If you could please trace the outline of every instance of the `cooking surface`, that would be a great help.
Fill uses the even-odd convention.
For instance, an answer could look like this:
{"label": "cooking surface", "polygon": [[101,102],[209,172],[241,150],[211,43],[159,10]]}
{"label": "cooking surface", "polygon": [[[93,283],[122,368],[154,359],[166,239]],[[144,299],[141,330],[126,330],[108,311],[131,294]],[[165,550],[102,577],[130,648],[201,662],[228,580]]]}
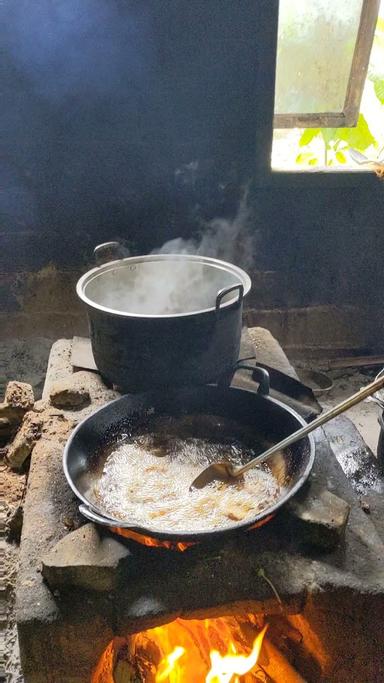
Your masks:
{"label": "cooking surface", "polygon": [[190,415],[179,418],[156,417],[152,422],[150,432],[121,437],[103,458],[101,466],[94,474],[95,480],[86,496],[100,509],[116,519],[136,525],[155,527],[164,532],[204,530],[227,528],[237,522],[251,518],[275,502],[285,492],[267,466],[252,469],[240,480],[231,483],[215,482],[201,490],[189,490],[190,484],[200,471],[210,463],[225,460],[237,465],[245,464],[268,445],[266,441],[252,437],[250,430],[216,416]]}

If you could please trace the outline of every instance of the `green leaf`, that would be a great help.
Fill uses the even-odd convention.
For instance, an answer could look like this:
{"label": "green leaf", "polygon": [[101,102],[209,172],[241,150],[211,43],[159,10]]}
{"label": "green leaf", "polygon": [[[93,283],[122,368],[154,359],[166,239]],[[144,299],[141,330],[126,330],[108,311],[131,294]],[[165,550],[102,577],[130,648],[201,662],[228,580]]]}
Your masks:
{"label": "green leaf", "polygon": [[302,152],[297,156],[295,160],[297,164],[302,164],[315,165],[318,163],[318,159],[314,156],[312,152]]}
{"label": "green leaf", "polygon": [[380,79],[376,78],[374,84],[374,90],[377,98],[379,99],[380,103],[384,105],[384,79]]}
{"label": "green leaf", "polygon": [[372,145],[377,145],[376,141],[372,134],[364,117],[363,114],[360,114],[358,120],[356,127],[352,128],[339,128],[336,132],[336,137],[346,141],[349,146],[361,151],[365,150]]}
{"label": "green leaf", "polygon": [[338,129],[334,128],[324,128],[321,130],[321,134],[326,145],[329,146],[329,145],[332,140],[336,140],[338,136],[337,133]]}
{"label": "green leaf", "polygon": [[315,137],[319,135],[320,131],[320,128],[309,128],[305,130],[304,131],[300,138],[299,142],[299,146],[302,147],[308,145]]}
{"label": "green leaf", "polygon": [[299,154],[298,154],[295,160],[296,164],[300,164],[308,162],[309,159],[312,158],[312,153],[308,152],[304,152]]}
{"label": "green leaf", "polygon": [[337,151],[335,156],[338,162],[343,164],[346,163],[347,160],[346,157],[343,152],[339,151]]}

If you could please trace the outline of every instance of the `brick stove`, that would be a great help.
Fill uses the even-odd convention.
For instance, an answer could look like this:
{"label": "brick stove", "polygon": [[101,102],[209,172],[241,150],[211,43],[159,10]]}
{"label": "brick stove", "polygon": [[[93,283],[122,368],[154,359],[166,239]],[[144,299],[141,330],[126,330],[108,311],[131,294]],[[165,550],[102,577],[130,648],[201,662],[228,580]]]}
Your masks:
{"label": "brick stove", "polygon": [[[25,683],[113,683],[114,679],[100,665],[114,638],[117,647],[131,634],[172,622],[176,618],[198,619],[251,614],[259,621],[270,621],[270,646],[279,646],[279,638],[294,665],[300,681],[384,681],[382,614],[384,610],[383,481],[349,420],[339,417],[327,431],[317,433],[316,461],[309,485],[295,502],[265,526],[220,542],[196,545],[182,552],[144,546],[112,535],[85,522],[78,513],[77,503],[65,480],[61,462],[63,444],[74,425],[100,405],[118,395],[104,386],[98,374],[87,371],[74,372],[71,363],[71,341],[61,340],[52,347],[42,402],[34,408],[42,413],[44,424],[42,435],[33,452],[25,506],[17,590],[17,621]],[[295,374],[279,346],[267,331],[258,328],[250,331],[259,360],[289,374]],[[68,386],[82,386],[90,397],[89,405],[69,410],[48,404],[56,380],[65,380]],[[370,515],[362,510],[361,496],[369,503]],[[337,459],[348,464],[349,482]],[[91,677],[99,662],[98,674]],[[263,680],[289,680],[267,677]]]}

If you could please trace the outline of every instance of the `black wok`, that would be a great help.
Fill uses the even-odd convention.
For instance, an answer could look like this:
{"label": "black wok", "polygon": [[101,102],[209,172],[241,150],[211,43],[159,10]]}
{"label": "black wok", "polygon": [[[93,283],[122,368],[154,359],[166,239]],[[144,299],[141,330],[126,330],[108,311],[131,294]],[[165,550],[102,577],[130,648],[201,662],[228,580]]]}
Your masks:
{"label": "black wok", "polygon": [[307,423],[294,410],[268,395],[269,386],[265,379],[266,371],[255,369],[265,374],[257,392],[232,387],[213,385],[177,388],[162,393],[158,391],[125,395],[100,408],[78,425],[67,442],[63,457],[63,467],[68,483],[81,502],[80,511],[90,520],[111,527],[126,528],[143,535],[163,540],[187,542],[207,539],[213,536],[223,535],[251,527],[274,513],[290,499],[303,485],[312,469],[316,448],[311,434],[275,457],[270,464],[273,474],[284,488],[277,500],[271,501],[271,505],[252,517],[223,528],[198,531],[161,531],[157,528],[135,526],[112,518],[89,500],[87,492],[105,457],[105,453],[123,432],[139,430],[151,416],[215,415],[235,422],[242,428],[253,431],[258,442],[262,438],[274,444]]}

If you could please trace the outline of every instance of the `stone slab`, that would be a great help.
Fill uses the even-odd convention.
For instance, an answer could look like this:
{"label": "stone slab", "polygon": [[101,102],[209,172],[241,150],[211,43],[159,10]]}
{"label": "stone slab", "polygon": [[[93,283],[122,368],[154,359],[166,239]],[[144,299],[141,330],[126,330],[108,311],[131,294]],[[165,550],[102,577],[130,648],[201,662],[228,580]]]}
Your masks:
{"label": "stone slab", "polygon": [[298,380],[298,376],[287,356],[284,352],[278,341],[275,338],[266,328],[260,327],[252,327],[247,330],[253,344],[258,361],[266,365],[269,365]]}
{"label": "stone slab", "polygon": [[375,491],[379,494],[384,494],[384,480],[383,475],[376,459],[369,448],[365,443],[360,433],[354,426],[350,419],[345,414],[339,416],[322,427],[324,431],[336,458],[343,470],[348,480],[354,489],[359,495],[363,495],[369,491]]}
{"label": "stone slab", "polygon": [[73,339],[71,355],[71,362],[74,367],[89,370],[97,371],[97,369],[92,350],[90,338],[84,337],[74,336]]}
{"label": "stone slab", "polygon": [[88,374],[80,371],[64,379],[55,381],[51,388],[49,397],[52,405],[56,407],[72,409],[80,408],[90,403],[90,394],[87,385]]}
{"label": "stone slab", "polygon": [[289,501],[286,509],[292,517],[290,523],[302,541],[303,546],[309,546],[327,551],[334,550],[343,539],[350,512],[350,506],[342,499],[326,489],[322,485],[318,486],[313,481],[308,484],[309,490]]}
{"label": "stone slab", "polygon": [[71,363],[71,357],[72,341],[65,339],[61,339],[53,343],[49,357],[47,371],[42,396],[43,399],[48,400],[52,386],[56,380],[61,380],[62,381],[73,374],[73,369]]}
{"label": "stone slab", "polygon": [[77,586],[86,590],[105,591],[111,591],[118,586],[119,571],[123,560],[130,556],[130,550],[115,537],[104,535],[92,524],[86,524],[64,536],[52,549],[42,557],[42,574],[52,590],[67,586]]}

